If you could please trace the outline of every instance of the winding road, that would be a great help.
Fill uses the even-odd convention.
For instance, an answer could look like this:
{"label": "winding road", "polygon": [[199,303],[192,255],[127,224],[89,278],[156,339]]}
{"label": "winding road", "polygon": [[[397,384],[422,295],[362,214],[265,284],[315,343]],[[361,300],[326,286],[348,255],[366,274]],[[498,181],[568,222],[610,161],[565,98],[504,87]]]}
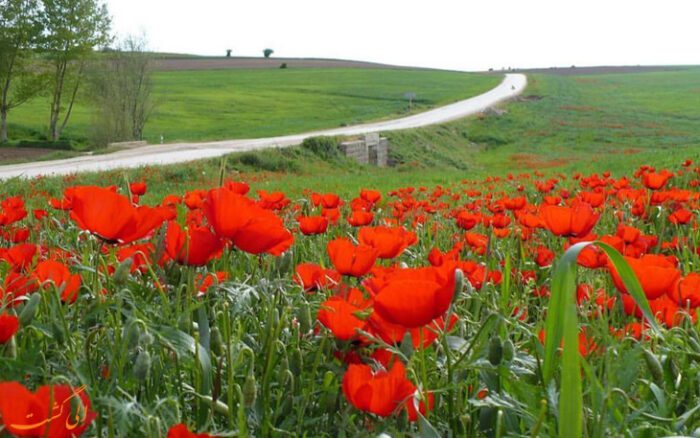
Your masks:
{"label": "winding road", "polygon": [[17,177],[30,178],[42,175],[64,175],[85,172],[93,172],[113,169],[172,164],[216,157],[235,152],[298,145],[307,137],[318,136],[358,135],[367,133],[408,129],[443,123],[476,114],[503,101],[519,95],[527,86],[527,77],[523,74],[506,74],[502,82],[496,87],[485,93],[451,104],[403,118],[293,135],[255,139],[244,139],[199,143],[178,143],[146,146],[133,149],[123,150],[108,154],[88,155],[67,159],[0,166],[0,180]]}

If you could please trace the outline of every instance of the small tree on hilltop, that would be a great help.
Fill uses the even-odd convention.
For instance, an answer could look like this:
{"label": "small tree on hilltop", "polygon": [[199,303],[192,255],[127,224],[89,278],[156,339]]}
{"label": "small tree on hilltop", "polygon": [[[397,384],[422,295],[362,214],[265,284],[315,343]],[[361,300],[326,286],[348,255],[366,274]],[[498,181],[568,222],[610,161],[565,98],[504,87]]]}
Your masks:
{"label": "small tree on hilltop", "polygon": [[226,52],[226,57],[229,58],[232,56],[232,49],[227,49]]}
{"label": "small tree on hilltop", "polygon": [[266,58],[270,58],[270,57],[274,52],[274,50],[269,48],[267,48],[263,50],[264,57]]}

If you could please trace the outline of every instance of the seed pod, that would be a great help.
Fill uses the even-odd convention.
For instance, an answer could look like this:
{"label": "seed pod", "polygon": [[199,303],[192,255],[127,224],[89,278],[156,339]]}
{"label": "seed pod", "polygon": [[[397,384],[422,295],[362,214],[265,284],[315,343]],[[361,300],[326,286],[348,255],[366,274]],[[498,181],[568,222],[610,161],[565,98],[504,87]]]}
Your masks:
{"label": "seed pod", "polygon": [[17,345],[16,341],[15,336],[12,336],[7,344],[6,352],[6,356],[11,359],[16,359],[17,355]]}
{"label": "seed pod", "polygon": [[124,285],[128,279],[133,262],[133,258],[130,257],[122,261],[117,267],[112,277],[113,281],[118,285]]}
{"label": "seed pod", "polygon": [[218,326],[214,326],[211,330],[210,337],[211,335],[211,348],[212,352],[218,356],[222,355],[224,350],[222,345],[224,344],[221,332]]}
{"label": "seed pod", "polygon": [[151,363],[151,359],[150,355],[147,350],[141,350],[138,354],[133,368],[134,376],[140,381],[145,381],[148,377],[150,373]]}
{"label": "seed pod", "polygon": [[658,358],[652,353],[645,348],[643,351],[645,361],[650,372],[654,380],[658,384],[662,384],[664,375],[662,366]]}
{"label": "seed pod", "polygon": [[42,294],[36,293],[31,295],[30,299],[26,303],[19,316],[20,325],[24,326],[29,325],[35,316],[42,298]]}
{"label": "seed pod", "polygon": [[243,402],[246,408],[251,408],[254,404],[256,399],[257,387],[256,380],[254,375],[251,371],[246,378],[242,389],[243,395]]}
{"label": "seed pod", "polygon": [[503,357],[506,362],[508,362],[512,361],[515,355],[515,348],[513,342],[509,339],[508,339],[504,342],[503,347]]}
{"label": "seed pod", "polygon": [[500,364],[503,358],[503,344],[498,336],[494,336],[489,340],[488,359],[492,365],[497,366]]}

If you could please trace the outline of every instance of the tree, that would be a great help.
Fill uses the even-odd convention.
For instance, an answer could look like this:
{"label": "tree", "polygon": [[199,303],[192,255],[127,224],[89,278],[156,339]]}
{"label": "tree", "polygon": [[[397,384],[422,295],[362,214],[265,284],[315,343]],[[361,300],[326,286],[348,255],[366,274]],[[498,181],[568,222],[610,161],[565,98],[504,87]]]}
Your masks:
{"label": "tree", "polygon": [[274,52],[274,50],[269,48],[267,48],[263,50],[264,57],[266,58],[270,58],[270,57]]}
{"label": "tree", "polygon": [[151,98],[152,86],[152,59],[147,52],[146,36],[136,37],[130,36],[123,40],[117,48],[91,71],[90,80],[90,93],[98,109],[93,130],[93,139],[99,144],[104,145],[116,141],[142,140],[144,128],[154,109],[154,105]]}
{"label": "tree", "polygon": [[[46,31],[42,46],[53,66],[52,83],[52,95],[49,128],[51,140],[57,141],[68,122],[83,76],[86,60],[92,53],[95,47],[108,44],[110,40],[109,34],[110,20],[106,6],[99,0],[44,0],[44,9],[43,20]],[[63,107],[65,90],[69,92],[67,109]]]}
{"label": "tree", "polygon": [[232,56],[232,49],[227,49],[226,52],[226,57],[229,58]]}
{"label": "tree", "polygon": [[0,142],[6,142],[8,138],[7,118],[10,110],[22,104],[36,95],[41,89],[43,85],[43,77],[37,64],[31,65],[32,49],[36,43],[42,29],[38,20],[39,8],[37,0],[0,0]]}

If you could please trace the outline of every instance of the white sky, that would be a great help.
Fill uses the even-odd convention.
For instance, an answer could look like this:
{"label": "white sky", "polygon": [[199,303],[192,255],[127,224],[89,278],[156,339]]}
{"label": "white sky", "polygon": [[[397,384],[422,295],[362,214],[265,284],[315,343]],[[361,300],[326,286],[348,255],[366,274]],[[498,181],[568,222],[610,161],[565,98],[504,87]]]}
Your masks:
{"label": "white sky", "polygon": [[222,56],[229,47],[235,56],[260,56],[263,49],[270,46],[278,57],[327,57],[373,61],[394,64],[468,70],[482,70],[487,68],[604,65],[700,64],[700,0],[694,0],[330,0],[106,0],[113,18],[113,30],[119,34],[146,32],[151,50]]}

